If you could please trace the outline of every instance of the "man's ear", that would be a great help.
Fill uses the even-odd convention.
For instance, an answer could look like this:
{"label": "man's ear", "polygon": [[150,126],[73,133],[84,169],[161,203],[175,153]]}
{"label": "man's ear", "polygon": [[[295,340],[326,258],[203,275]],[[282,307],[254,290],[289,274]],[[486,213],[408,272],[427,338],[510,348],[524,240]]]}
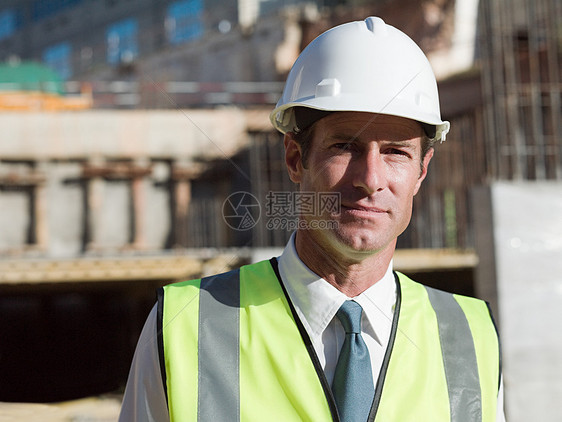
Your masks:
{"label": "man's ear", "polygon": [[414,194],[415,196],[418,192],[420,188],[423,181],[427,175],[428,169],[429,164],[434,154],[434,149],[430,148],[427,152],[423,160],[422,170],[417,182],[415,186]]}
{"label": "man's ear", "polygon": [[284,137],[285,157],[285,161],[287,168],[288,174],[291,181],[295,183],[300,183],[303,169],[302,160],[302,149],[298,142],[294,138],[293,132],[287,132]]}

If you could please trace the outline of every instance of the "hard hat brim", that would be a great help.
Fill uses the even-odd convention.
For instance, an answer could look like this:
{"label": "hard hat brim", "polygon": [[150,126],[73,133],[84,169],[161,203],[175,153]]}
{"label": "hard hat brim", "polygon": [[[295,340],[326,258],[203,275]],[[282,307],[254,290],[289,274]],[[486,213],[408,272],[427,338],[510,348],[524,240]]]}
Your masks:
{"label": "hard hat brim", "polygon": [[[306,100],[300,99],[294,102],[282,105],[274,109],[270,115],[270,121],[275,128],[284,134],[292,131],[306,129],[298,124],[294,111],[295,108],[307,108],[327,113],[344,111],[353,112],[363,112],[372,113],[374,117],[378,114],[389,115],[408,118],[429,125],[435,126],[435,140],[443,142],[450,127],[450,123],[441,119],[430,113],[423,113],[418,109],[414,115],[404,116],[404,109],[405,105],[401,104],[399,99],[395,99],[390,103],[382,105],[373,104],[373,107],[361,107],[361,97],[350,95],[342,95],[338,100],[338,106],[334,105],[334,98],[313,98]],[[307,126],[320,118],[323,114],[317,114],[318,118],[313,117]]]}

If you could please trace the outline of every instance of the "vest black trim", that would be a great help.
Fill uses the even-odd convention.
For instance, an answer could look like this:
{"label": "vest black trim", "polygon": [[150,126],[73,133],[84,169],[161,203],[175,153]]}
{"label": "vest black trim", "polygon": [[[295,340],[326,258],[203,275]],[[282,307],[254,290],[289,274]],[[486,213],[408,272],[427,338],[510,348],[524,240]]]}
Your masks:
{"label": "vest black trim", "polygon": [[277,258],[271,258],[270,261],[272,267],[281,287],[289,305],[294,321],[295,321],[299,331],[315,369],[318,376],[327,400],[332,418],[334,422],[339,422],[340,420],[339,416],[331,388],[327,380],[318,358],[311,340],[298,315],[291,301],[283,283],[279,272]]}
{"label": "vest black trim", "polygon": [[163,384],[164,393],[166,400],[166,404],[168,405],[167,383],[167,379],[165,365],[164,352],[163,329],[163,321],[164,301],[164,297],[165,297],[163,288],[159,288],[157,291],[157,323],[156,330],[158,355],[161,375]]}
{"label": "vest black trim", "polygon": [[395,341],[399,318],[401,303],[401,289],[398,276],[396,272],[393,272],[396,286],[396,300],[391,330],[387,347],[375,388],[375,393],[370,413],[368,418],[368,422],[372,422],[375,420],[381,398],[387,371],[388,369],[391,356]]}
{"label": "vest black trim", "polygon": [[498,392],[501,386],[502,374],[502,348],[500,340],[498,326],[492,312],[491,306],[489,302],[485,301],[488,311],[498,339],[499,364],[498,388]]}

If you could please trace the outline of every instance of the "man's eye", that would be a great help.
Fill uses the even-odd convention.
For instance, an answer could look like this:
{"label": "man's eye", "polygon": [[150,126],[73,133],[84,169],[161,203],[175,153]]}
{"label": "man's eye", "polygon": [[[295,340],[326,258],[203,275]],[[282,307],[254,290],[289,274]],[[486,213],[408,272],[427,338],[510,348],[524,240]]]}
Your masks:
{"label": "man's eye", "polygon": [[387,154],[389,154],[400,155],[409,157],[410,155],[408,152],[400,149],[394,148],[389,148],[391,149],[387,150]]}
{"label": "man's eye", "polygon": [[333,145],[333,148],[344,151],[349,150],[352,148],[352,144],[347,142],[345,143],[337,143]]}

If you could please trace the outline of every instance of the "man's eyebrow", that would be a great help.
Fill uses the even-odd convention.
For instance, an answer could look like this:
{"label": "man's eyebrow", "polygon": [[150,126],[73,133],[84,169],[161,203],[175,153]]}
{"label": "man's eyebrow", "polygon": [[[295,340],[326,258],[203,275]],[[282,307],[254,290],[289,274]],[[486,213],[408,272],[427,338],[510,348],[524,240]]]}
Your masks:
{"label": "man's eyebrow", "polygon": [[410,147],[416,147],[416,140],[412,139],[408,139],[404,140],[386,140],[380,141],[383,143],[387,145],[395,146]]}
{"label": "man's eyebrow", "polygon": [[[416,139],[381,139],[381,140],[376,141],[388,146],[416,148]],[[340,133],[330,135],[325,138],[333,141],[339,141],[347,143],[366,142],[366,140],[362,140],[360,136],[356,135],[351,135]]]}
{"label": "man's eyebrow", "polygon": [[336,134],[328,136],[328,139],[337,140],[348,142],[354,142],[359,141],[359,137],[356,135]]}

